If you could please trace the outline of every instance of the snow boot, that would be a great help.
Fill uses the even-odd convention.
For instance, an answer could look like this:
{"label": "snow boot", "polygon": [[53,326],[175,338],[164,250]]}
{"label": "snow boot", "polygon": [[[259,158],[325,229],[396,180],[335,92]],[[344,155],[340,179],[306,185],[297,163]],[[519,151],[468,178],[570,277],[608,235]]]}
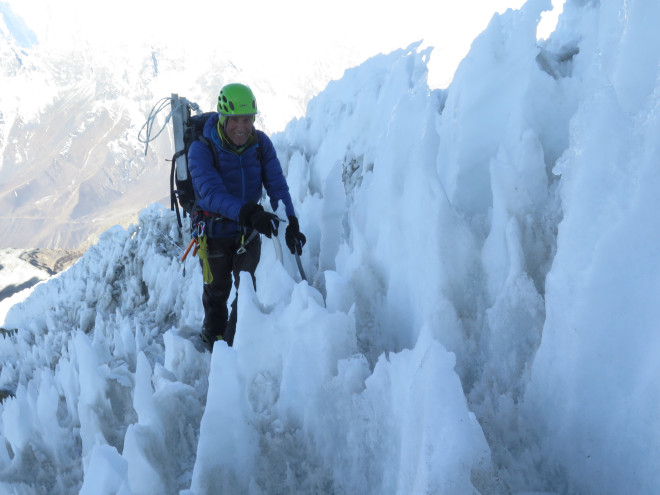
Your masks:
{"label": "snow boot", "polygon": [[213,349],[213,346],[216,341],[223,341],[223,335],[216,335],[218,336],[213,335],[209,332],[207,332],[205,328],[200,333],[200,337],[205,349],[212,353]]}

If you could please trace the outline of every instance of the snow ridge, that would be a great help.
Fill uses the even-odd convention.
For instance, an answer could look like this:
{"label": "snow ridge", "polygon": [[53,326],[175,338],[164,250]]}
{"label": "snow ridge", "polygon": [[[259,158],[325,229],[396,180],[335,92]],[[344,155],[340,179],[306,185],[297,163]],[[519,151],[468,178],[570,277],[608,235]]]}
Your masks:
{"label": "snow ridge", "polygon": [[[97,244],[87,251],[81,261],[67,271],[36,288],[30,299],[31,305],[14,307],[15,317],[28,324],[2,342],[3,365],[1,382],[16,384],[15,399],[6,404],[3,413],[3,429],[7,443],[3,459],[13,458],[10,469],[3,477],[6,488],[19,486],[47,487],[51,493],[69,493],[80,489],[84,471],[90,464],[107,462],[113,448],[128,454],[127,444],[134,445],[135,436],[149,434],[140,422],[153,424],[153,418],[143,419],[141,400],[151,395],[142,392],[140,379],[151,366],[157,366],[154,381],[159,378],[164,356],[163,329],[178,324],[186,293],[161,283],[163,274],[179,273],[181,269],[176,259],[177,249],[163,234],[178,239],[176,226],[161,213],[150,210],[143,213],[140,225],[128,231],[116,228],[106,232]],[[204,392],[208,371],[208,359],[196,353],[190,341],[179,337],[175,344],[197,357],[194,376],[187,375],[185,363],[176,369],[180,374],[174,390],[156,411],[171,431],[165,452],[178,452],[176,464],[160,463],[165,469],[160,473],[166,480],[177,476],[178,467],[185,456],[185,445],[189,445],[188,457],[194,456],[197,439],[194,432],[171,427],[187,414],[198,423],[203,409]],[[186,403],[187,407],[176,408],[176,399]],[[168,381],[173,381],[172,374],[163,373]]]}

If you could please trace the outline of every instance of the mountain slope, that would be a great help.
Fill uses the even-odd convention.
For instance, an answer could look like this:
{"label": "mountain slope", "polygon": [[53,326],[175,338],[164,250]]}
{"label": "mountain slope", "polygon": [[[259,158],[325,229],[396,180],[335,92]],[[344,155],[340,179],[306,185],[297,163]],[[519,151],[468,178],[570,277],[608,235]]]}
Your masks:
{"label": "mountain slope", "polygon": [[[78,249],[88,246],[102,232],[117,223],[126,226],[136,219],[136,212],[154,202],[169,199],[169,161],[174,151],[169,127],[160,139],[150,144],[148,154],[137,136],[154,103],[174,92],[199,103],[201,110],[214,109],[218,88],[229,81],[244,80],[252,85],[260,100],[259,125],[267,131],[282,127],[293,116],[302,115],[307,101],[338,69],[341,58],[327,59],[315,63],[318,78],[306,80],[288,80],[284,76],[276,85],[258,72],[248,74],[238,68],[218,49],[208,51],[203,58],[184,54],[182,49],[143,45],[119,52],[109,52],[82,41],[74,50],[57,51],[38,45],[22,49],[8,32],[0,31],[2,41],[0,82],[5,89],[0,99],[0,246],[27,249],[38,247]],[[166,125],[164,114],[159,116],[156,127]]]}

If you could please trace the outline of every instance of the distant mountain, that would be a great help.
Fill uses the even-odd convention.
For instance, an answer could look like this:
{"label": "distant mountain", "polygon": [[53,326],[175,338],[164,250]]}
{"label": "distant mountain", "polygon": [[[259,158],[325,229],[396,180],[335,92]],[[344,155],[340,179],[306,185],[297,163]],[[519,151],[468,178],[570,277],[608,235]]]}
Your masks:
{"label": "distant mountain", "polygon": [[30,29],[22,18],[14,13],[9,3],[5,2],[0,2],[0,14],[4,21],[4,25],[11,36],[21,48],[30,48],[34,46],[38,43],[37,35]]}
{"label": "distant mountain", "polygon": [[41,281],[46,280],[52,276],[66,269],[75,263],[83,253],[78,251],[39,249],[24,250],[4,249],[0,251],[0,271],[4,272],[0,282],[0,318],[4,317],[6,311],[2,304],[7,299],[26,289],[30,288]]}
{"label": "distant mountain", "polygon": [[[260,105],[259,126],[267,132],[282,129],[291,118],[303,115],[307,101],[320,90],[336,71],[341,59],[319,61],[313,78],[287,80],[286,74],[278,74],[277,79],[269,80],[269,74],[248,74],[220,54],[209,53],[202,57],[187,57],[183,50],[142,45],[123,52],[104,51],[83,42],[75,50],[57,51],[37,44],[37,35],[3,2],[0,7],[4,24],[0,24],[0,83],[3,89],[0,100],[0,248],[53,248],[78,249],[94,241],[98,234],[114,224],[126,225],[135,220],[138,211],[151,203],[169,199],[169,160],[173,151],[169,129],[151,144],[145,157],[145,145],[138,141],[138,134],[154,103],[175,92],[199,103],[202,110],[213,110],[218,89],[227,82],[244,81],[253,87]],[[156,127],[163,125],[167,112],[162,112]]]}

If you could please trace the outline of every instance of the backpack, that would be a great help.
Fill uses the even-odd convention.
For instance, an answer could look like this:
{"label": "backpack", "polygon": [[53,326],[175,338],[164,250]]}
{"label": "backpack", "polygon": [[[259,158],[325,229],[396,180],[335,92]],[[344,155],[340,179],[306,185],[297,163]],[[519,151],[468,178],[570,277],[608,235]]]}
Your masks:
{"label": "backpack", "polygon": [[[193,104],[173,93],[171,100],[173,128],[175,151],[171,161],[170,186],[171,210],[176,212],[178,224],[182,226],[182,217],[190,216],[195,208],[197,200],[188,168],[188,154],[191,144],[197,139],[207,145],[212,152],[215,168],[218,168],[218,159],[215,148],[203,135],[203,129],[208,119],[215,112],[208,112],[196,115],[191,115],[191,110],[199,108]],[[183,215],[179,213],[179,208],[183,211]]]}

